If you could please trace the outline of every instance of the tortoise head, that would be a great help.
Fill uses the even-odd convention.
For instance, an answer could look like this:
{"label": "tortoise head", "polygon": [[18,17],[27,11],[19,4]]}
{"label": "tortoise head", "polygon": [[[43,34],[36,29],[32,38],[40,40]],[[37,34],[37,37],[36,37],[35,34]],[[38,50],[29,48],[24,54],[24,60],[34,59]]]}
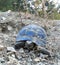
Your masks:
{"label": "tortoise head", "polygon": [[16,49],[14,50],[19,50],[20,48],[24,48],[26,41],[19,41],[15,43],[18,43],[16,44],[15,44],[14,48]]}

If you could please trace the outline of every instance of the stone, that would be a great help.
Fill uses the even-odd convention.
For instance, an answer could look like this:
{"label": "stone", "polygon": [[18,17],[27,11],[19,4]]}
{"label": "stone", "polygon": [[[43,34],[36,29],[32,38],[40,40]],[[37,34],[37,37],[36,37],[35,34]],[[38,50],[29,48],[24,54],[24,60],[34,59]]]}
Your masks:
{"label": "stone", "polygon": [[0,58],[0,63],[4,63],[6,61],[2,58]]}
{"label": "stone", "polygon": [[11,10],[8,10],[7,12],[8,14],[11,13]]}
{"label": "stone", "polygon": [[58,65],[60,65],[60,60],[58,60]]}
{"label": "stone", "polygon": [[5,47],[2,45],[0,45],[0,50],[3,50]]}
{"label": "stone", "polygon": [[13,30],[13,29],[11,26],[7,26],[7,27],[9,31]]}
{"label": "stone", "polygon": [[35,65],[46,65],[42,62],[40,62]]}
{"label": "stone", "polygon": [[40,60],[40,58],[38,57],[34,59],[35,62],[39,62]]}
{"label": "stone", "polygon": [[44,58],[48,58],[48,55],[43,55],[45,54],[40,53],[40,57],[44,59]]}
{"label": "stone", "polygon": [[7,47],[7,51],[14,52],[16,52],[14,48],[12,47]]}
{"label": "stone", "polygon": [[6,20],[6,18],[4,17],[2,17],[1,20]]}
{"label": "stone", "polygon": [[9,56],[9,62],[8,60],[7,65],[20,65],[17,59],[13,58],[14,57]]}
{"label": "stone", "polygon": [[19,53],[24,53],[24,51],[22,47],[19,51]]}
{"label": "stone", "polygon": [[7,48],[1,45],[0,46],[0,57],[6,56],[7,54]]}

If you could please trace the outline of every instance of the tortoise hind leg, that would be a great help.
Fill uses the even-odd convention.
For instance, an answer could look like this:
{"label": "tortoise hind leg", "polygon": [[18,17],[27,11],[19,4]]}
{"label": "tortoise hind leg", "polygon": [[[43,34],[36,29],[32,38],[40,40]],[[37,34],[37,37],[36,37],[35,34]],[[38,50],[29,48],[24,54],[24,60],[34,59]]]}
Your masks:
{"label": "tortoise hind leg", "polygon": [[39,52],[43,54],[48,55],[48,57],[51,57],[51,52],[48,50],[40,46],[41,47],[37,49],[38,51]]}

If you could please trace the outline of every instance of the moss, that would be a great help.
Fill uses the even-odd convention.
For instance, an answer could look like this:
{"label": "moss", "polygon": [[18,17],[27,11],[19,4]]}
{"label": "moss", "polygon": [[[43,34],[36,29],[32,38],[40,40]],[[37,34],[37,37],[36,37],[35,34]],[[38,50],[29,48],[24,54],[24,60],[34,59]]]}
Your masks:
{"label": "moss", "polygon": [[59,20],[60,20],[60,14],[56,12],[54,14],[54,19]]}

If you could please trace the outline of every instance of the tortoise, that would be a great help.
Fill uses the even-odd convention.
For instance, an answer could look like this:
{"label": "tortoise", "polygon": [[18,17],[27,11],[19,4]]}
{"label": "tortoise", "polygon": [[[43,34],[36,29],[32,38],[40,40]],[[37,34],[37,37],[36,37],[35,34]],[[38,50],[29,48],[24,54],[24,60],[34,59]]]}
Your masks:
{"label": "tortoise", "polygon": [[[16,42],[15,49],[25,48],[26,49],[31,49],[31,51],[34,47],[38,46],[43,47],[46,45],[46,41],[47,35],[44,29],[38,25],[34,24],[30,24],[28,25],[23,27],[18,33],[16,38]],[[46,50],[45,49],[45,51],[46,51]]]}

